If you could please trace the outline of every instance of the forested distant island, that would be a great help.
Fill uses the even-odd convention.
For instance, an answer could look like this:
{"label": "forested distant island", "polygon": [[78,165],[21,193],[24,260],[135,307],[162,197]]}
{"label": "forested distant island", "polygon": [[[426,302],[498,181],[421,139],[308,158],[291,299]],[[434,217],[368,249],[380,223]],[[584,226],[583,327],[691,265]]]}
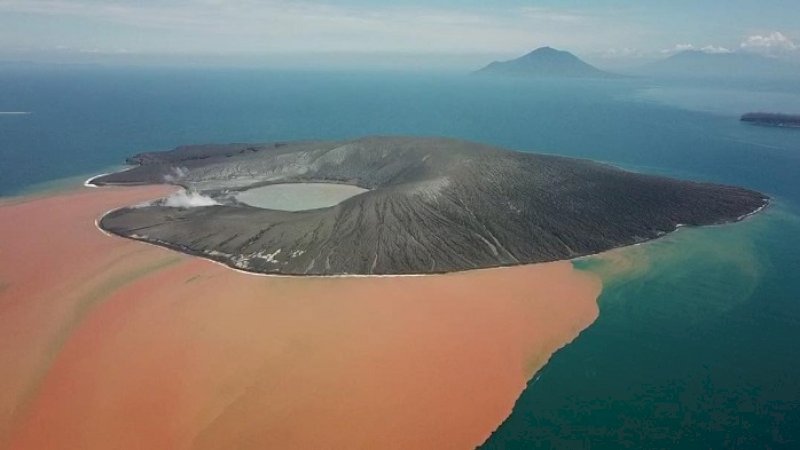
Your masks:
{"label": "forested distant island", "polygon": [[800,115],[783,114],[775,113],[746,113],[741,117],[741,121],[752,123],[759,125],[781,127],[796,128],[800,128]]}

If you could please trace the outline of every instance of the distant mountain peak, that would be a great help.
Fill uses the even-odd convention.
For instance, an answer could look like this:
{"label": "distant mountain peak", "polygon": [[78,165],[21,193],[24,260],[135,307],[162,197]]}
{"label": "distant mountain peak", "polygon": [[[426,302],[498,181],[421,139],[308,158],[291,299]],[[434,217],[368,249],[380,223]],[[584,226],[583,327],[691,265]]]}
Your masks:
{"label": "distant mountain peak", "polygon": [[549,46],[544,46],[533,50],[526,55],[528,56],[537,54],[556,53],[569,53],[567,52],[555,49]]}
{"label": "distant mountain peak", "polygon": [[593,78],[604,78],[615,77],[616,75],[600,70],[586,63],[572,53],[547,46],[536,49],[518,58],[507,61],[495,61],[475,73],[535,77]]}
{"label": "distant mountain peak", "polygon": [[649,64],[636,71],[641,74],[653,76],[687,78],[795,78],[800,77],[800,66],[780,59],[755,53],[739,51],[723,53],[713,52],[705,52],[701,50],[686,50]]}

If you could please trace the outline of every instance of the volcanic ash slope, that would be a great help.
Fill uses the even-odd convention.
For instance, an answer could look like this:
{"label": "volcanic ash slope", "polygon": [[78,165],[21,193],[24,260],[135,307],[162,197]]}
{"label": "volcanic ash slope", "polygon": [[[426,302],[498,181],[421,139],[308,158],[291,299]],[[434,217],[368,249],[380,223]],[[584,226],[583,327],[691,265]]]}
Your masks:
{"label": "volcanic ash slope", "polygon": [[[768,197],[747,189],[632,173],[594,162],[540,154],[515,152],[469,142],[440,138],[371,137],[352,141],[186,146],[165,152],[143,153],[128,159],[137,168],[96,178],[94,184],[144,184],[170,182],[181,185],[207,200],[196,207],[173,207],[160,202],[117,210],[101,219],[101,227],[113,233],[217,260],[230,266],[254,272],[301,275],[370,274],[410,274],[444,272],[567,259],[655,238],[674,230],[679,225],[706,225],[734,221],[765,205]],[[292,212],[257,208],[235,201],[235,192],[259,186],[294,182],[346,183],[370,190],[328,208]]]}

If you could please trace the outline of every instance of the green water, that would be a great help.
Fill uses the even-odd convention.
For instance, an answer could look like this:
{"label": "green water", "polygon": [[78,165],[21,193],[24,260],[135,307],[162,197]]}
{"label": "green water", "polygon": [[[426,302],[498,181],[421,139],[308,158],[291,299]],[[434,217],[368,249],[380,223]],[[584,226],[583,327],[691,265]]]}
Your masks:
{"label": "green water", "polygon": [[683,229],[665,239],[574,262],[577,268],[592,272],[603,278],[604,290],[599,300],[601,311],[599,319],[572,344],[556,354],[518,401],[511,416],[483,447],[489,449],[576,448],[775,448],[796,446],[800,437],[800,366],[797,337],[800,330],[800,300],[797,296],[800,270],[795,253],[800,249],[800,219],[779,204],[739,224],[698,229]]}

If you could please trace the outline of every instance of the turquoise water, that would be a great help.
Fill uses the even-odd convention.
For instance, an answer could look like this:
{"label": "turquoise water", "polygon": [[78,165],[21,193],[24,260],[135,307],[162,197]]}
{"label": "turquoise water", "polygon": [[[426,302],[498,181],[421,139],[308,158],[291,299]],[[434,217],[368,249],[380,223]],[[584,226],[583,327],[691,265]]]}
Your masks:
{"label": "turquoise water", "polygon": [[372,134],[442,135],[477,140],[521,150],[535,150],[607,161],[635,170],[748,186],[771,194],[777,202],[767,212],[737,225],[681,231],[663,240],[575,263],[580,269],[594,271],[604,279],[600,318],[572,344],[556,354],[519,399],[512,414],[486,444],[486,448],[582,447],[601,448],[651,448],[790,447],[800,445],[800,358],[795,346],[800,340],[800,193],[800,132],[740,124],[736,116],[751,109],[790,109],[800,94],[800,83],[677,84],[640,79],[581,81],[492,80],[455,74],[325,73],[78,68],[49,71],[30,68],[0,71],[0,111],[31,111],[30,115],[0,115],[0,195],[11,195],[52,180],[99,171],[119,163],[130,153],[190,143],[260,141],[318,138],[346,138]]}
{"label": "turquoise water", "polygon": [[578,261],[575,266],[599,274],[605,282],[600,301],[601,317],[573,343],[556,354],[518,401],[511,416],[483,447],[489,449],[579,448],[796,448],[800,442],[800,364],[797,345],[800,334],[800,291],[798,287],[800,236],[800,220],[779,206],[737,225],[681,231],[660,241],[622,250],[616,255]]}

